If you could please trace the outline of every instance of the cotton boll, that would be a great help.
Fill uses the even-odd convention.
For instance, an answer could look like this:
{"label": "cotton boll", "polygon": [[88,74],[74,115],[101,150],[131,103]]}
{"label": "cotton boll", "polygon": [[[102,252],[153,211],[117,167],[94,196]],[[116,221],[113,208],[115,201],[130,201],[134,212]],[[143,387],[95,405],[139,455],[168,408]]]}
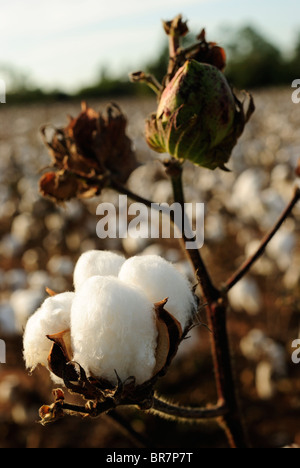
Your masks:
{"label": "cotton boll", "polygon": [[153,255],[147,256],[133,257],[126,261],[122,267],[119,274],[120,280],[133,286],[141,288],[152,303],[157,303],[168,297],[168,301],[165,308],[170,313],[180,322],[183,329],[187,326],[196,310],[197,305],[188,280],[170,263],[161,257]]}
{"label": "cotton boll", "polygon": [[11,234],[6,234],[2,239],[0,243],[0,254],[7,258],[13,257],[18,255],[20,252],[22,248],[22,244],[18,238]]}
{"label": "cotton boll", "polygon": [[121,267],[125,261],[124,257],[115,253],[108,251],[91,250],[82,254],[79,259],[76,265],[74,272],[74,282],[75,290],[78,291],[88,278],[95,276],[118,276]]}
{"label": "cotton boll", "polygon": [[271,363],[267,361],[262,361],[257,365],[256,372],[256,379],[255,377],[256,385],[256,389],[259,397],[263,400],[269,400],[275,395],[276,391],[276,387],[274,382],[272,378],[273,371]]}
{"label": "cotton boll", "polygon": [[23,245],[31,238],[33,231],[34,220],[32,215],[29,213],[22,213],[15,218],[12,224],[11,230],[11,234]]}
{"label": "cotton boll", "polygon": [[263,331],[257,329],[253,329],[241,340],[240,347],[243,355],[248,359],[258,362],[263,360],[268,362],[272,368],[272,373],[278,377],[282,377],[286,375],[287,370],[286,361],[286,352],[284,346],[265,335]]}
{"label": "cotton boll", "polygon": [[74,269],[74,265],[71,259],[67,256],[54,255],[49,261],[47,265],[47,268],[50,273],[55,276],[55,275],[59,275],[64,276],[72,275]]}
{"label": "cotton boll", "polygon": [[80,364],[87,372],[99,378],[104,378],[116,384],[116,371],[122,382],[133,375],[136,379],[136,383],[141,384],[151,378],[155,367],[155,353],[157,345],[157,333],[154,306],[140,290],[125,284],[115,277],[107,277],[95,276],[88,279],[76,294],[72,308],[71,321],[71,329],[72,345],[74,352],[74,360]]}
{"label": "cotton boll", "polygon": [[289,267],[292,262],[293,256],[293,252],[296,242],[296,238],[294,233],[283,229],[278,231],[274,237],[268,245],[266,250],[269,257],[276,261],[278,268],[282,271],[286,271]]}
{"label": "cotton boll", "polygon": [[251,193],[251,197],[255,196],[259,196],[265,180],[265,175],[262,170],[252,169],[247,169],[238,177],[234,185],[233,190],[232,200],[235,206],[240,207],[243,205],[249,205],[249,193]]}
{"label": "cotton boll", "polygon": [[14,316],[14,312],[10,304],[9,303],[5,303],[0,305],[0,329],[2,333],[4,333],[8,335],[13,335],[17,333],[16,329]]}
{"label": "cotton boll", "polygon": [[260,312],[262,305],[262,299],[261,294],[256,282],[251,278],[243,278],[231,290],[228,295],[231,306],[238,311],[244,311],[251,315],[256,315]]}
{"label": "cotton boll", "polygon": [[19,333],[23,333],[24,328],[29,318],[36,310],[41,304],[45,296],[45,292],[38,290],[33,290],[29,289],[27,290],[17,290],[11,295],[10,302],[14,312],[15,323],[16,329]]}
{"label": "cotton boll", "polygon": [[29,274],[27,279],[29,287],[32,289],[45,291],[46,288],[49,287],[51,288],[51,278],[47,272],[40,270],[33,272]]}
{"label": "cotton boll", "polygon": [[24,270],[22,269],[14,269],[7,271],[5,274],[5,279],[6,287],[11,290],[16,290],[24,288],[27,286],[27,276]]}
{"label": "cotton boll", "polygon": [[262,358],[263,352],[265,345],[266,336],[262,330],[257,329],[253,329],[244,337],[242,339],[240,343],[240,347],[243,355],[248,359],[257,361]]}
{"label": "cotton boll", "polygon": [[47,360],[52,344],[50,340],[45,336],[57,333],[70,328],[70,319],[71,307],[75,294],[70,292],[66,292],[46,299],[42,305],[29,319],[26,326],[23,340],[24,352],[24,357],[27,368],[34,368],[39,364],[47,365]]}

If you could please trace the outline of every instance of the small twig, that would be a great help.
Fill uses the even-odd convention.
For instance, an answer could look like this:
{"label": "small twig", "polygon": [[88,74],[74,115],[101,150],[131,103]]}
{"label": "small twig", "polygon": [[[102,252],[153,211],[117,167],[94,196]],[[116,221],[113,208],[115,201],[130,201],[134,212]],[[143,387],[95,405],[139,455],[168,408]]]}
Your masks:
{"label": "small twig", "polygon": [[264,253],[267,246],[281,227],[285,221],[291,214],[295,206],[300,199],[300,188],[296,188],[293,196],[290,202],[274,226],[266,236],[262,240],[260,245],[255,253],[241,265],[241,266],[228,280],[225,284],[223,289],[226,293],[231,289],[243,278],[253,265]]}

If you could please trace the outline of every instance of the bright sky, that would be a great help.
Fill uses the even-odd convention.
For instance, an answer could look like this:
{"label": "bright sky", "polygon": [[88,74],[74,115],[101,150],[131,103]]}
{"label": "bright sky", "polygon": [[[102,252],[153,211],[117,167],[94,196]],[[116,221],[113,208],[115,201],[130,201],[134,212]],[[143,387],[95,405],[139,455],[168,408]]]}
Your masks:
{"label": "bright sky", "polygon": [[80,0],[0,0],[1,21],[0,32],[0,63],[8,63],[30,74],[36,83],[49,88],[62,87],[71,91],[84,84],[89,84],[95,77],[103,65],[108,65],[110,70],[117,72],[140,69],[160,48],[163,36],[161,19],[170,20],[180,12],[189,22],[190,29],[198,31],[205,25],[208,39],[221,42],[220,29],[224,26],[254,25],[276,44],[285,49],[294,44],[300,28],[300,0]]}

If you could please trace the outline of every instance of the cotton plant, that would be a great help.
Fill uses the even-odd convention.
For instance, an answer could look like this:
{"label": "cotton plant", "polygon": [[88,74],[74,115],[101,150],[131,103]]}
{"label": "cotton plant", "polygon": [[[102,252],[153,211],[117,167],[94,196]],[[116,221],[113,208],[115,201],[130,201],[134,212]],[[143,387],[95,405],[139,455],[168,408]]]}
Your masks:
{"label": "cotton plant", "polygon": [[[241,281],[264,252],[300,199],[300,189],[296,186],[288,205],[274,225],[246,260],[222,285],[217,286],[198,247],[187,248],[186,242],[191,240],[183,231],[179,244],[193,267],[195,281],[194,286],[168,262],[159,256],[148,255],[129,258],[110,252],[91,251],[82,255],[74,269],[74,291],[50,297],[28,321],[24,336],[24,356],[27,367],[33,368],[42,363],[71,392],[81,395],[84,402],[81,406],[67,403],[62,389],[56,389],[54,404],[41,407],[40,413],[43,425],[67,414],[98,416],[120,406],[134,406],[177,421],[214,419],[218,421],[231,448],[249,448],[248,441],[238,399],[227,326],[227,316],[231,290]],[[162,155],[161,162],[172,191],[174,202],[180,205],[184,216],[186,208],[183,178],[184,163],[193,164],[195,171],[229,171],[231,154],[255,109],[252,96],[245,93],[246,100],[240,101],[225,77],[226,55],[224,49],[213,42],[207,42],[204,28],[193,43],[184,48],[182,39],[190,30],[180,14],[172,20],[162,22],[169,41],[169,61],[165,76],[161,82],[151,75],[141,71],[131,74],[131,81],[146,83],[157,94],[157,108],[145,121],[145,140],[152,150]],[[75,198],[89,198],[100,195],[104,188],[109,188],[151,208],[156,203],[129,190],[127,183],[139,164],[126,131],[127,120],[116,103],[109,105],[105,112],[96,112],[84,103],[78,118],[70,118],[67,127],[55,129],[49,139],[46,126],[42,128],[42,136],[52,158],[52,170],[40,178],[40,193],[59,205]],[[196,323],[204,326],[210,337],[217,397],[217,402],[204,407],[186,407],[168,402],[156,393],[156,384],[168,371],[181,343]],[[250,167],[247,174],[250,190],[245,191],[241,179],[233,185],[233,197],[227,210],[241,208],[240,190],[244,196],[242,202],[246,208],[238,213],[241,221],[245,221],[244,211],[250,209],[249,200],[254,197],[259,201],[262,184]],[[199,322],[200,303],[206,308],[206,324]],[[259,313],[262,306],[257,303],[251,313]],[[300,177],[300,161],[295,176]],[[253,299],[251,289],[247,296]]]}
{"label": "cotton plant", "polygon": [[[82,382],[74,369],[78,365],[84,378],[92,380],[103,392],[122,386],[125,390],[126,398],[137,399],[149,397],[152,385],[171,363],[180,343],[191,326],[197,313],[197,302],[191,284],[171,263],[155,255],[136,257],[126,260],[123,256],[112,252],[95,250],[86,252],[80,256],[74,270],[74,291],[50,296],[27,322],[24,335],[24,358],[27,367],[32,371],[40,364],[48,368],[55,383],[61,384],[78,393],[82,392]],[[77,383],[77,387],[70,383],[70,374]],[[144,385],[145,391],[136,390]]]}

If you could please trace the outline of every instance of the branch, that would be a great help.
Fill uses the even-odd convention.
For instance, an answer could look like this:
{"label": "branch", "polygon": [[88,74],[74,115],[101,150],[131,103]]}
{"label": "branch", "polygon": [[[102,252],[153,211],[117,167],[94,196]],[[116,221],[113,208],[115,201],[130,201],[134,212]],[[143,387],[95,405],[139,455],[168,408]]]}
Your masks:
{"label": "branch", "polygon": [[253,265],[264,253],[267,246],[286,220],[291,214],[295,206],[300,199],[300,188],[296,188],[293,196],[290,202],[274,226],[266,236],[262,240],[260,245],[255,253],[241,265],[241,266],[228,280],[225,284],[223,291],[227,292],[231,289],[243,278]]}
{"label": "branch", "polygon": [[[212,303],[217,300],[221,295],[214,285],[199,250],[197,248],[193,249],[185,249],[185,244],[188,240],[185,236],[184,229],[183,229],[181,242],[183,249],[191,261],[201,286],[203,295],[208,303]],[[183,227],[188,220],[185,214],[185,202],[182,179],[182,165],[176,160],[173,159],[165,162],[166,171],[171,179],[173,189],[174,201],[180,204],[182,211],[182,225]]]}
{"label": "branch", "polygon": [[177,421],[178,419],[198,421],[201,420],[216,419],[224,415],[228,412],[228,408],[223,404],[221,403],[215,406],[204,408],[199,408],[183,407],[172,404],[165,401],[157,397],[154,397],[153,402],[153,406],[150,411],[167,417],[173,419]]}
{"label": "branch", "polygon": [[115,181],[116,180],[111,180],[109,187],[114,190],[124,195],[125,195],[132,200],[145,205],[149,208],[153,208],[153,205],[155,205],[155,203],[136,194],[125,187],[121,184]]}

